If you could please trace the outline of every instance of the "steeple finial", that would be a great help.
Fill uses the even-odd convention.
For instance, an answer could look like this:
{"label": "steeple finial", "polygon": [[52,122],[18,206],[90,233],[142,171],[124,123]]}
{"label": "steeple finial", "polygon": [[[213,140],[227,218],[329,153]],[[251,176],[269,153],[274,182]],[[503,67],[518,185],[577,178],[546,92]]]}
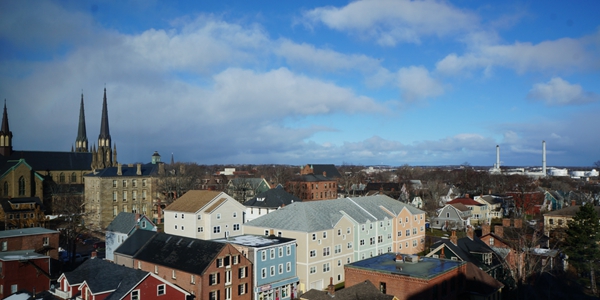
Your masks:
{"label": "steeple finial", "polygon": [[88,152],[88,141],[86,131],[85,119],[84,104],[84,99],[83,92],[82,90],[81,98],[80,109],[78,129],[78,133],[76,141],[76,146],[75,151],[78,152]]}

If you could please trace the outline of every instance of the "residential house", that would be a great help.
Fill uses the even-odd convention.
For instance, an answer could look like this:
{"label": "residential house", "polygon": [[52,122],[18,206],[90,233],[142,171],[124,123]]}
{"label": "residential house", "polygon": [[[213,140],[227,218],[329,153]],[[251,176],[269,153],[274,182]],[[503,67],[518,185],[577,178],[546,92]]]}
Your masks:
{"label": "residential house", "polygon": [[459,239],[454,230],[449,239],[441,239],[434,243],[430,248],[429,253],[425,256],[429,257],[442,258],[461,261],[471,262],[494,278],[504,278],[503,262],[494,254],[497,253],[475,235],[473,230],[470,226],[467,231],[467,236]]}
{"label": "residential house", "polygon": [[471,211],[470,222],[471,224],[476,225],[481,223],[485,221],[490,221],[489,212],[489,205],[481,203],[470,198],[468,194],[463,198],[457,198],[450,201],[446,204],[454,205],[452,204],[462,204],[467,207]]}
{"label": "residential house", "polygon": [[[559,229],[563,229],[563,230],[568,228],[568,222],[573,220],[573,217],[579,212],[581,205],[572,205],[558,210],[548,212],[543,214],[544,222],[544,232],[546,236],[550,236],[555,230]],[[594,206],[596,212],[600,217],[600,206]]]}
{"label": "residential house", "polygon": [[383,195],[367,197],[349,198],[321,201],[297,202],[244,224],[244,233],[269,235],[271,231],[277,236],[295,239],[298,245],[297,252],[297,273],[300,280],[300,292],[312,289],[324,290],[326,281],[332,276],[335,284],[343,282],[343,264],[399,249],[411,253],[417,253],[423,250],[425,234],[425,213],[416,208]]}
{"label": "residential house", "polygon": [[0,231],[0,252],[24,250],[33,249],[33,251],[56,260],[58,259],[59,237],[59,231],[36,227],[32,228],[26,228]]}
{"label": "residential house", "polygon": [[164,230],[166,233],[188,237],[208,240],[240,235],[242,234],[241,226],[244,222],[244,214],[246,207],[227,194],[223,192],[204,190],[190,190],[163,210],[164,212],[165,221]]}
{"label": "residential house", "polygon": [[487,206],[487,211],[489,219],[496,219],[504,217],[503,202],[503,198],[492,195],[482,195],[480,196],[475,196],[473,200],[479,203]]}
{"label": "residential house", "polygon": [[296,274],[296,241],[292,239],[280,237],[273,235],[266,236],[260,235],[243,235],[214,241],[218,242],[231,243],[233,246],[253,263],[253,274],[254,282],[252,287],[253,299],[296,299],[298,295],[298,289],[299,279]]}
{"label": "residential house", "polygon": [[130,234],[113,252],[114,263],[120,265],[126,266],[127,267],[134,268],[134,257],[137,252],[158,233],[156,231],[140,230],[136,230]]}
{"label": "residential house", "polygon": [[534,215],[538,214],[542,211],[542,207],[544,203],[545,197],[544,193],[540,191],[534,191],[532,192],[510,192],[506,195],[511,196],[514,201],[514,204],[516,216],[529,215]]}
{"label": "residential house", "polygon": [[287,192],[280,185],[278,187],[268,190],[257,195],[251,199],[243,203],[246,208],[245,215],[245,221],[247,222],[273,211],[290,204],[301,201],[301,199]]}
{"label": "residential house", "polygon": [[309,174],[305,175],[301,175],[287,182],[286,183],[286,191],[298,197],[304,201],[324,200],[337,199],[337,189],[338,185],[336,179],[328,177],[324,175],[316,174]]}
{"label": "residential house", "polygon": [[105,259],[112,261],[114,260],[114,250],[118,248],[132,233],[138,229],[153,231],[157,231],[157,227],[147,216],[134,213],[122,212],[117,215],[117,216],[107,227],[105,234],[106,250],[106,255]]}
{"label": "residential house", "polygon": [[42,227],[46,224],[46,219],[43,206],[41,200],[37,197],[22,197],[20,198],[6,198],[0,199],[0,217],[1,227],[5,230],[33,227]]}
{"label": "residential house", "polygon": [[243,203],[259,194],[268,190],[271,188],[268,182],[263,178],[237,177],[230,180],[227,185],[226,192],[239,202]]}
{"label": "residential house", "polygon": [[386,195],[390,197],[395,199],[399,199],[402,193],[402,189],[397,182],[368,182],[365,189],[367,195]]}
{"label": "residential house", "polygon": [[453,204],[447,204],[442,208],[438,212],[438,216],[434,218],[431,222],[431,227],[436,229],[449,230],[459,230],[464,228],[471,223],[469,223],[469,219],[471,216],[471,210],[463,204],[459,203]]}
{"label": "residential house", "polygon": [[[253,282],[252,262],[244,256],[231,244],[179,236],[162,233],[156,233],[145,243],[138,243],[142,246],[138,250],[128,249],[127,253],[133,253],[133,267],[139,269],[150,272],[188,291],[198,299],[235,299],[248,300],[252,299],[251,289]],[[115,261],[121,261],[119,257],[121,249],[133,245],[128,240],[115,251]],[[129,239],[137,235],[145,235],[137,230]]]}
{"label": "residential house", "polygon": [[97,170],[85,176],[85,225],[94,230],[103,231],[121,211],[149,215],[154,213],[153,222],[160,220],[159,209],[154,207],[161,195],[158,194],[158,177],[164,173],[164,164],[160,161],[160,157],[156,152],[152,157],[152,162],[145,164],[140,163],[115,166]]}
{"label": "residential house", "polygon": [[38,292],[50,289],[50,257],[35,252],[34,249],[28,249],[26,250],[4,251],[0,252],[0,298],[5,298],[20,291]]}
{"label": "residential house", "polygon": [[423,202],[422,198],[417,196],[418,197],[414,197],[412,201],[411,201],[408,203],[415,207],[421,209],[423,208]]}
{"label": "residential house", "polygon": [[185,300],[189,298],[190,293],[151,272],[126,267],[109,262],[105,260],[94,258],[86,261],[73,271],[64,273],[58,278],[57,286],[50,291],[54,296],[63,299],[113,299],[176,299]]}
{"label": "residential house", "polygon": [[312,289],[300,296],[300,300],[329,300],[333,299],[340,300],[361,300],[365,299],[376,300],[398,300],[398,298],[392,295],[387,295],[383,293],[369,280],[365,280],[365,281],[354,285],[350,287],[346,287],[338,291],[335,290],[335,287],[331,282],[326,291]]}
{"label": "residential house", "polygon": [[544,195],[544,202],[542,207],[542,211],[545,211],[543,212],[558,210],[564,208],[566,205],[564,197],[558,192],[556,191],[551,191],[543,189]]}

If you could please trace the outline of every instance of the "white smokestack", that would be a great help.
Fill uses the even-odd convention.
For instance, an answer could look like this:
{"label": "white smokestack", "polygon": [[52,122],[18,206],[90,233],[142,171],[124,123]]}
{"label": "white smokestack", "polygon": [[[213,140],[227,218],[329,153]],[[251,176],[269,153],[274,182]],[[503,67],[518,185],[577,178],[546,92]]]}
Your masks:
{"label": "white smokestack", "polygon": [[542,151],[543,160],[542,161],[542,172],[545,177],[546,175],[546,144],[544,140],[542,143],[543,148]]}
{"label": "white smokestack", "polygon": [[499,169],[500,167],[500,154],[499,145],[497,145],[496,148],[496,168]]}

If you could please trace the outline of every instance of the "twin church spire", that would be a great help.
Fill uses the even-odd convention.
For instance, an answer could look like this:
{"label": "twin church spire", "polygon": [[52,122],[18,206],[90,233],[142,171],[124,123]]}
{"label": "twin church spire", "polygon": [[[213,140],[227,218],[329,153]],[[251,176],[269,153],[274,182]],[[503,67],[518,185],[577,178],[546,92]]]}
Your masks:
{"label": "twin church spire", "polygon": [[[98,147],[93,146],[91,151],[92,155],[92,163],[91,168],[95,170],[115,166],[117,165],[117,157],[116,144],[113,150],[111,147],[112,143],[109,127],[107,103],[106,88],[104,88],[104,95],[103,99],[100,132],[98,139]],[[88,149],[88,141],[86,131],[84,105],[83,94],[82,94],[80,107],[79,124],[75,152],[90,152]]]}

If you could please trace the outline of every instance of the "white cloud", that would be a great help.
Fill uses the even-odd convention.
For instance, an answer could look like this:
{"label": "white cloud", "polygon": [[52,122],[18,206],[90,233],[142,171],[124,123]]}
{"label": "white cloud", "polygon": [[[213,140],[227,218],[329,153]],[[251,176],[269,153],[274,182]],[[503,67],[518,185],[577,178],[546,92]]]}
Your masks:
{"label": "white cloud", "polygon": [[304,14],[305,19],[311,24],[320,22],[331,28],[342,31],[355,32],[362,36],[375,39],[379,45],[392,46],[400,42],[420,43],[420,39],[424,36],[445,36],[461,32],[471,31],[478,26],[479,21],[477,16],[469,12],[458,9],[445,2],[435,1],[381,0],[373,0],[367,1],[363,0],[352,2],[341,8],[329,6],[317,8],[309,11]]}
{"label": "white cloud", "polygon": [[426,98],[439,96],[444,93],[444,89],[441,83],[431,77],[427,69],[421,66],[413,66],[406,68],[401,68],[398,72],[398,83],[402,93],[402,98],[407,101],[413,101]]}
{"label": "white cloud", "polygon": [[598,101],[600,100],[600,95],[590,92],[585,92],[580,84],[571,84],[559,77],[554,77],[547,83],[541,83],[535,84],[528,94],[527,97],[531,99],[542,101],[548,105],[559,105],[580,104]]}

